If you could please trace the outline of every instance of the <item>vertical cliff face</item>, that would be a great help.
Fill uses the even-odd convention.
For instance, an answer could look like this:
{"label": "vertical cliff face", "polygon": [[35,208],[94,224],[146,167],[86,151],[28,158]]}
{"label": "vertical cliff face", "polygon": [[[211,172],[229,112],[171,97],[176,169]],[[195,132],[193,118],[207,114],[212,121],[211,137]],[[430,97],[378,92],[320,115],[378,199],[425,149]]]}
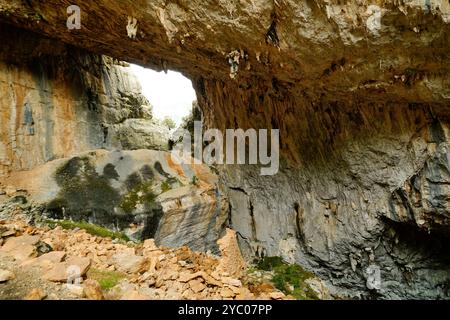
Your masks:
{"label": "vertical cliff face", "polygon": [[[242,247],[248,257],[280,255],[289,261],[299,263],[320,274],[336,292],[357,296],[389,298],[448,298],[450,258],[445,246],[450,235],[449,206],[450,166],[449,162],[450,88],[449,50],[450,36],[450,4],[446,1],[367,1],[363,0],[275,1],[270,0],[240,1],[151,1],[117,2],[102,0],[82,7],[83,28],[70,32],[65,27],[65,1],[54,0],[33,4],[23,1],[0,1],[0,20],[92,51],[159,69],[172,68],[184,72],[193,80],[207,128],[280,129],[281,171],[275,176],[261,178],[259,168],[251,166],[230,166],[219,168],[222,183],[230,200],[230,224],[238,233]],[[137,22],[131,35],[129,22],[135,18]],[[82,141],[87,138],[75,136],[70,141]],[[87,135],[97,138],[100,131]],[[30,120],[28,110],[22,118]]]}
{"label": "vertical cliff face", "polygon": [[[30,213],[40,219],[57,219],[85,221],[123,232],[132,240],[154,239],[158,244],[175,247],[187,245],[196,250],[218,250],[216,242],[223,232],[227,214],[227,200],[218,190],[216,178],[206,166],[178,166],[173,163],[168,148],[169,130],[152,117],[152,109],[147,100],[141,93],[141,86],[126,64],[105,56],[98,55],[13,27],[0,25],[0,35],[4,40],[0,55],[0,195],[4,194],[4,188],[25,191],[31,206]],[[194,176],[197,182],[192,184]]]}
{"label": "vertical cliff face", "polygon": [[[104,148],[114,148],[137,149],[142,147],[167,148],[168,131],[152,122],[151,107],[146,99],[141,93],[140,85],[135,77],[128,70],[126,64],[117,62],[110,58],[89,53],[71,46],[49,40],[24,31],[2,25],[0,29],[2,44],[0,51],[0,106],[0,176],[12,171],[30,169],[51,160],[69,156],[83,151]],[[147,137],[152,127],[159,137]],[[138,123],[148,127],[139,133]]]}

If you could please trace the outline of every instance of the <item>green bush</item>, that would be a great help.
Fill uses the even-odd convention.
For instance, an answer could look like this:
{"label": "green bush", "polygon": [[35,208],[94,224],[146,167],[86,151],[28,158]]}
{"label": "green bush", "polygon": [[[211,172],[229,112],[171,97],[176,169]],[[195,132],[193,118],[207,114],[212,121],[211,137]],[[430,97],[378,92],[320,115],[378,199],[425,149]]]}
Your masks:
{"label": "green bush", "polygon": [[306,280],[314,277],[314,274],[305,270],[301,266],[294,264],[289,264],[285,262],[279,257],[265,257],[258,262],[257,267],[258,269],[266,271],[272,271],[274,274],[272,281],[276,288],[283,292],[283,293],[291,295],[297,299],[302,300],[317,300],[318,297],[305,281]]}
{"label": "green bush", "polygon": [[265,257],[258,262],[257,267],[258,269],[266,271],[270,271],[274,270],[274,268],[278,267],[284,264],[285,264],[281,257]]}

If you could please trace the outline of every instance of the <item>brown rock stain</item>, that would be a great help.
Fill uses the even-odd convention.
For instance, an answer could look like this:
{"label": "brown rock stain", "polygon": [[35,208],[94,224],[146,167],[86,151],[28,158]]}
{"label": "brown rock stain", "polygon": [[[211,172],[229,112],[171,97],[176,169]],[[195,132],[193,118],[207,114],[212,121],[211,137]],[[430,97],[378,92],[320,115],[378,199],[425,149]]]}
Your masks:
{"label": "brown rock stain", "polygon": [[181,165],[174,163],[170,154],[167,154],[166,156],[166,160],[170,168],[174,170],[177,174],[179,176],[183,178],[187,178],[186,177],[184,173],[184,171],[181,166]]}

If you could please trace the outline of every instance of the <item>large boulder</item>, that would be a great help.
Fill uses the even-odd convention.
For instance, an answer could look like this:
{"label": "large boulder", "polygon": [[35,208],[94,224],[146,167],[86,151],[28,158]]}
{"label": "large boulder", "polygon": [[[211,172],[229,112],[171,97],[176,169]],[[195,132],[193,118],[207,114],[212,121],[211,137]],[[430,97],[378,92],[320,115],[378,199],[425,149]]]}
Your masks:
{"label": "large boulder", "polygon": [[[167,144],[148,133],[156,130],[152,124],[152,107],[141,91],[141,85],[128,64],[106,56],[94,54],[62,44],[54,45],[47,39],[0,24],[0,35],[3,44],[0,49],[0,129],[0,177],[12,171],[28,170],[53,159],[68,157],[85,151],[103,148],[109,149],[146,148],[152,145],[164,150]],[[124,123],[128,119],[135,119],[129,123]],[[143,133],[138,140],[135,135]],[[123,135],[132,135],[127,140]],[[146,124],[151,127],[146,131]]]}
{"label": "large boulder", "polygon": [[160,123],[156,120],[148,119],[127,119],[122,123],[112,126],[111,129],[112,144],[120,147],[125,150],[133,150],[144,149],[161,150],[165,151],[169,150],[169,144],[170,132],[168,128]]}
{"label": "large boulder", "polygon": [[191,185],[181,187],[171,190],[158,196],[157,200],[161,205],[164,212],[160,224],[156,237],[162,245],[173,247],[183,245],[187,245],[196,250],[200,250],[205,251],[210,248],[212,243],[216,241],[221,234],[226,221],[227,203],[227,199],[220,192],[218,188],[208,188],[207,190]]}
{"label": "large boulder", "polygon": [[98,150],[81,154],[72,158],[56,160],[29,171],[14,173],[4,183],[17,189],[26,190],[34,204],[42,206],[42,214],[49,218],[85,221],[103,226],[110,229],[124,231],[131,239],[141,239],[154,238],[158,242],[173,246],[188,245],[197,249],[206,249],[213,248],[226,220],[226,201],[217,186],[217,177],[204,165],[175,165],[169,152],[146,150],[108,152],[104,150]]}
{"label": "large boulder", "polygon": [[91,261],[89,258],[79,257],[72,257],[66,260],[66,261],[54,264],[51,269],[47,271],[44,275],[44,279],[54,282],[76,282],[81,278],[85,276],[91,265]]}
{"label": "large boulder", "polygon": [[13,238],[9,238],[5,243],[0,249],[0,255],[8,255],[12,256],[15,260],[20,261],[24,261],[38,255],[37,249],[37,245],[39,241],[39,237],[37,236],[24,235],[17,237]]}

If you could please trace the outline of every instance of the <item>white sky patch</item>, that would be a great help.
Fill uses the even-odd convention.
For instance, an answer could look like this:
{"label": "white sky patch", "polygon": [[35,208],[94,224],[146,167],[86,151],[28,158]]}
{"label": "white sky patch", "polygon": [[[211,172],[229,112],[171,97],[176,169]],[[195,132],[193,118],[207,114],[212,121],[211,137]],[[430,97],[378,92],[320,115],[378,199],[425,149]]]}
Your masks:
{"label": "white sky patch", "polygon": [[153,107],[153,113],[155,118],[162,119],[167,116],[173,119],[179,125],[183,117],[187,116],[190,112],[192,107],[192,102],[196,100],[196,95],[191,81],[178,72],[170,71],[166,74],[163,72],[157,72],[153,70],[145,68],[135,65],[131,65],[131,69],[141,83],[143,95],[148,99]]}

